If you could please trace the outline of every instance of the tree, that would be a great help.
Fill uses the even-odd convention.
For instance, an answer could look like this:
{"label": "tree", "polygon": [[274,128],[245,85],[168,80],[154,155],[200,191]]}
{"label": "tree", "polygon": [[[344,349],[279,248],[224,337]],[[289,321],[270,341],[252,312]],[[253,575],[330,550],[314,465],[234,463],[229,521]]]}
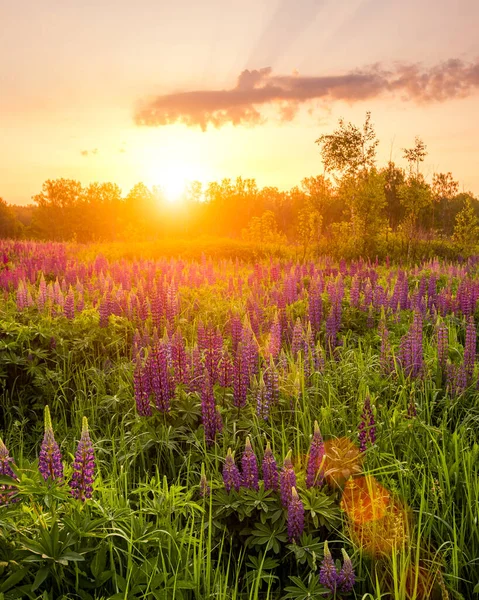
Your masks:
{"label": "tree", "polygon": [[432,223],[434,229],[435,223],[436,204],[439,206],[440,221],[443,229],[445,224],[447,210],[454,197],[458,194],[459,186],[458,182],[454,180],[451,172],[446,173],[433,173],[432,186],[431,185],[433,199],[432,208]]}
{"label": "tree", "polygon": [[0,197],[0,238],[13,238],[17,237],[20,233],[22,229],[22,225],[18,220],[15,214],[7,202]]}
{"label": "tree", "polygon": [[452,239],[454,243],[460,251],[471,251],[476,247],[479,240],[479,220],[475,213],[471,200],[468,197],[465,202],[464,207],[456,216],[454,231]]}
{"label": "tree", "polygon": [[251,219],[247,228],[243,230],[243,239],[259,244],[282,244],[286,243],[286,237],[279,231],[274,213],[271,211],[265,211],[260,217],[256,216]]}
{"label": "tree", "polygon": [[414,171],[414,167],[416,167],[416,176],[420,175],[419,174],[419,167],[420,163],[424,161],[424,159],[427,155],[426,146],[422,140],[416,135],[414,147],[409,149],[403,147],[403,157],[408,161],[411,177]]}
{"label": "tree", "polygon": [[315,141],[319,146],[324,166],[326,171],[337,171],[343,174],[351,175],[360,170],[366,171],[374,167],[376,158],[376,149],[379,142],[371,122],[371,113],[367,111],[365,122],[361,129],[351,123],[346,124],[343,119],[339,119],[339,128],[331,134],[323,134]]}
{"label": "tree", "polygon": [[314,242],[318,243],[321,234],[322,222],[322,218],[318,210],[315,209],[309,201],[300,210],[298,215],[297,236],[302,248],[302,261],[304,261],[310,247]]}
{"label": "tree", "polygon": [[80,216],[80,205],[83,191],[80,182],[70,179],[47,180],[43,185],[41,193],[31,197],[37,205],[37,210],[34,217],[33,225],[41,237],[54,240],[72,240],[75,236]]}
{"label": "tree", "polygon": [[340,186],[340,195],[344,197],[350,213],[351,232],[354,243],[359,253],[371,256],[374,252],[378,236],[385,223],[385,216],[384,209],[386,205],[385,186],[385,176],[373,169],[371,171],[343,177]]}

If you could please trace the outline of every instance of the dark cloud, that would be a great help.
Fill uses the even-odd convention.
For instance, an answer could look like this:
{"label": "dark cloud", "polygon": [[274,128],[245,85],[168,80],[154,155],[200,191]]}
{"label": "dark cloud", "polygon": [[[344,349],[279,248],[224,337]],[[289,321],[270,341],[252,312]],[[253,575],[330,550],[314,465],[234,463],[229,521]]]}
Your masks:
{"label": "dark cloud", "polygon": [[255,126],[264,122],[266,117],[259,110],[267,105],[276,107],[282,121],[292,121],[300,106],[312,100],[343,101],[353,102],[375,98],[386,93],[398,95],[402,99],[420,103],[441,102],[449,99],[468,96],[479,86],[479,62],[467,63],[456,59],[452,59],[426,70],[417,64],[409,65],[400,64],[388,70],[379,64],[340,75],[322,76],[301,76],[295,72],[290,75],[275,75],[270,67],[254,70],[244,70],[239,76],[235,88],[223,90],[204,90],[188,91],[163,95],[142,102],[136,110],[135,121],[138,125],[151,126],[160,126],[178,123],[200,127],[205,131],[208,125],[220,127],[226,124]]}
{"label": "dark cloud", "polygon": [[98,150],[99,149],[95,148],[91,150],[81,150],[80,152],[82,156],[86,157],[90,155],[96,155],[98,152]]}

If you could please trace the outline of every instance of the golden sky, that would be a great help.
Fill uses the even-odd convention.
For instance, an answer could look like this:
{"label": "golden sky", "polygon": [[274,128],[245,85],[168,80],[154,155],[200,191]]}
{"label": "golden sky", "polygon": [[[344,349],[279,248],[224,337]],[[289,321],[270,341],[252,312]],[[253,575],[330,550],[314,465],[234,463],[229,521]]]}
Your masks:
{"label": "golden sky", "polygon": [[256,177],[258,184],[290,188],[304,177],[323,172],[315,138],[334,129],[340,116],[361,125],[369,109],[380,141],[379,158],[382,163],[391,157],[403,164],[401,148],[412,145],[417,134],[425,140],[429,153],[423,169],[430,177],[434,171],[452,171],[462,188],[479,194],[479,39],[477,35],[479,4],[476,0],[265,0],[185,2],[111,0],[75,2],[71,0],[17,1],[1,6],[0,50],[0,196],[12,203],[27,204],[47,178],[69,177],[86,184],[93,181],[114,181],[126,192],[138,181],[175,188],[175,181],[198,179],[205,182],[226,177]]}

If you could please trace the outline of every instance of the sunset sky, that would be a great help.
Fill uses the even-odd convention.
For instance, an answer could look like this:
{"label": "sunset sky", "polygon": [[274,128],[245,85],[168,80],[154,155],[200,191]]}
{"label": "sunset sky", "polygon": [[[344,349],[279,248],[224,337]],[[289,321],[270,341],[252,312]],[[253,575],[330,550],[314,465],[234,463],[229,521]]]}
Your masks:
{"label": "sunset sky", "polygon": [[74,2],[70,0],[14,1],[0,7],[0,196],[11,203],[26,204],[48,178],[71,177],[85,184],[94,181],[114,181],[126,192],[138,181],[165,186],[173,193],[187,180],[207,181],[235,176],[256,177],[258,184],[290,188],[303,178],[323,172],[315,138],[334,129],[340,116],[360,125],[369,109],[380,141],[379,162],[392,158],[404,166],[401,148],[412,145],[417,134],[424,139],[429,151],[423,170],[430,177],[434,171],[452,171],[461,188],[479,194],[479,3],[475,0],[286,0],[201,1],[113,0]]}

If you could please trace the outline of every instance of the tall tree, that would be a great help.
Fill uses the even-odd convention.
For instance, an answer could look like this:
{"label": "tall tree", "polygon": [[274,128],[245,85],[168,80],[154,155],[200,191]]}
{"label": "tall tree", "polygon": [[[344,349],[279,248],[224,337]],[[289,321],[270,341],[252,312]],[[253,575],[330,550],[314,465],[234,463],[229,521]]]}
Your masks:
{"label": "tall tree", "polygon": [[371,122],[371,113],[367,111],[365,121],[361,129],[350,122],[346,124],[343,119],[339,119],[339,128],[331,134],[323,134],[315,141],[319,146],[325,170],[329,172],[337,171],[342,174],[356,174],[359,170],[366,171],[374,167],[376,159],[376,150],[379,142]]}

